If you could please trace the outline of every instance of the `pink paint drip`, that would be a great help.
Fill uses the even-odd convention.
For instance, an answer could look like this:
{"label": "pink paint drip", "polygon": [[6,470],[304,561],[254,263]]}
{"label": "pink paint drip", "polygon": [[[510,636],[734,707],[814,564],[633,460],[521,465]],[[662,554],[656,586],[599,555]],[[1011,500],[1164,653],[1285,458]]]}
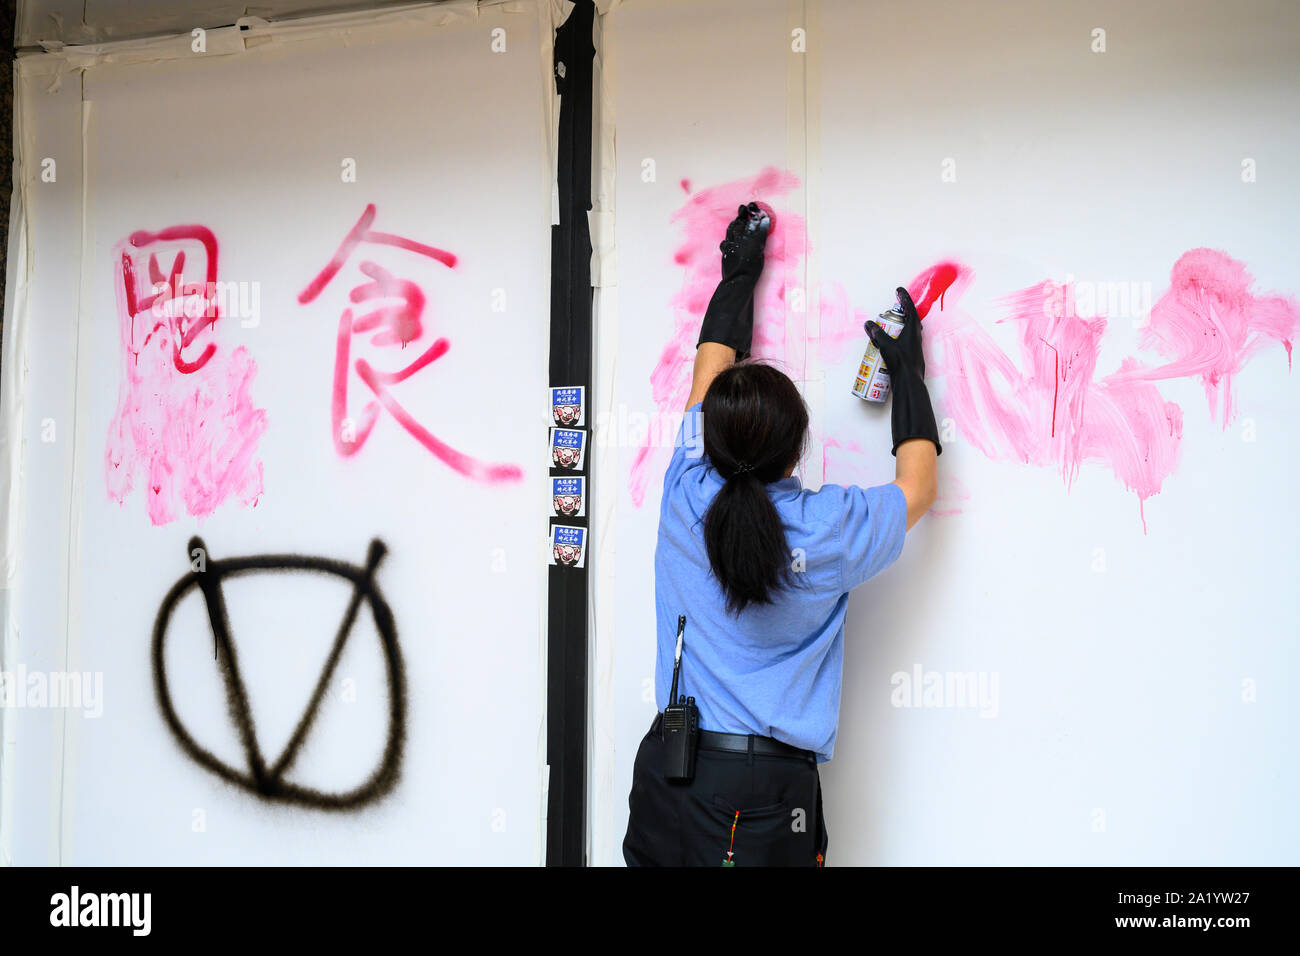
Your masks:
{"label": "pink paint drip", "polygon": [[927,360],[928,371],[947,382],[942,406],[956,421],[964,437],[988,457],[1058,468],[1068,488],[1085,460],[1107,464],[1126,487],[1137,494],[1145,528],[1144,504],[1176,467],[1182,431],[1182,410],[1174,403],[1164,401],[1154,386],[1131,379],[1135,360],[1126,359],[1117,374],[1094,381],[1105,321],[1066,314],[1061,304],[1073,301],[1067,288],[1046,281],[1003,298],[1009,309],[1005,320],[1019,327],[1019,364],[1003,352],[970,316],[954,306],[973,280],[973,272],[961,266],[945,292],[955,300],[926,321],[926,348],[941,353],[938,361]]}
{"label": "pink paint drip", "polygon": [[[264,411],[254,406],[250,392],[257,366],[243,346],[225,353],[214,338],[218,310],[211,291],[216,280],[217,243],[211,232],[202,226],[180,226],[154,233],[136,232],[115,253],[122,373],[117,407],[110,425],[105,458],[106,484],[110,497],[123,504],[141,475],[147,483],[147,511],[154,526],[169,523],[178,516],[178,501],[201,522],[229,497],[254,506],[263,490],[262,464],[255,460],[256,448],[268,422]],[[148,259],[150,286],[169,286],[148,296],[139,283],[135,249],[158,242],[173,244],[197,240],[206,255],[205,283],[182,284],[185,251],[177,250],[168,276],[163,276],[154,253]],[[208,339],[198,360],[185,360],[183,350],[202,336]]]}
{"label": "pink paint drip", "polygon": [[907,287],[909,293],[917,310],[918,318],[924,320],[937,300],[942,311],[944,307],[944,298],[948,289],[954,285],[962,274],[963,268],[960,264],[950,261],[942,261],[918,274]]}
{"label": "pink paint drip", "polygon": [[[756,358],[779,361],[786,372],[798,380],[806,375],[805,346],[812,338],[806,316],[791,300],[801,285],[801,265],[809,249],[804,217],[767,205],[774,199],[788,194],[800,185],[796,175],[769,166],[755,175],[691,193],[689,179],[679,181],[689,198],[671,217],[685,235],[673,259],[684,271],[682,285],[670,301],[674,312],[674,329],[650,376],[652,397],[657,409],[645,442],[637,452],[630,469],[629,488],[635,507],[642,505],[655,453],[671,444],[672,434],[689,394],[696,342],[705,310],[720,278],[720,240],[739,205],[757,200],[774,220],[766,245],[764,271],[755,291],[755,324],[752,353]],[[816,344],[824,360],[833,360],[847,343],[861,344],[863,315],[850,308],[842,288],[830,283],[823,287]]]}
{"label": "pink paint drip", "polygon": [[1127,381],[1156,380],[1196,376],[1202,379],[1212,421],[1221,420],[1225,430],[1235,416],[1233,378],[1253,355],[1275,341],[1285,346],[1290,369],[1292,345],[1300,319],[1300,308],[1293,297],[1252,294],[1253,279],[1244,264],[1214,249],[1196,248],[1182,255],[1171,269],[1171,286],[1151,309],[1149,324],[1142,330],[1140,346],[1157,351],[1169,361],[1160,368],[1147,368],[1134,364],[1124,373]]}

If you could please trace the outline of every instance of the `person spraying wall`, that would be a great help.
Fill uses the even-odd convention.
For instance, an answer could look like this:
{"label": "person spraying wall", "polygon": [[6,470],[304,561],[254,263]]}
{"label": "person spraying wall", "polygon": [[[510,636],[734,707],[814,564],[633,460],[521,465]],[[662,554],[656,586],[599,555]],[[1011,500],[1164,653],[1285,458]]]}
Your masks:
{"label": "person spraying wall", "polygon": [[872,488],[829,484],[807,491],[793,474],[806,448],[809,412],[793,382],[777,368],[752,360],[753,300],[772,217],[753,202],[739,208],[721,243],[722,277],[703,318],[686,411],[664,479],[655,563],[657,713],[638,749],[629,799],[630,817],[622,851],[627,865],[824,865],[827,847],[818,765],[832,758],[837,732],[848,594],[898,560],[906,535],[935,500],[940,442],[925,380],[919,317],[906,289],[897,289],[902,328],[895,339],[873,321],[865,327],[892,379],[891,452],[896,458],[896,481]]}

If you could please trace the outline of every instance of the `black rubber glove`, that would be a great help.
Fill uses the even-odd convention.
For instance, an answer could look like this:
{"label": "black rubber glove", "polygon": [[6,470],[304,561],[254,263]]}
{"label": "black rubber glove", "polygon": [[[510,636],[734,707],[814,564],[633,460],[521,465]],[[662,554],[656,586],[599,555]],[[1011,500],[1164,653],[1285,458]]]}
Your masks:
{"label": "black rubber glove", "polygon": [[754,290],[763,268],[765,243],[771,224],[770,216],[754,202],[739,207],[737,216],[728,226],[725,238],[720,244],[722,255],[722,278],[712,297],[705,313],[697,346],[705,342],[718,343],[736,349],[737,361],[748,357],[752,347]]}
{"label": "black rubber glove", "polygon": [[914,304],[907,290],[900,286],[896,291],[903,314],[903,327],[897,339],[892,337],[875,321],[867,321],[864,326],[872,342],[879,350],[890,376],[893,393],[892,420],[892,452],[896,457],[898,446],[904,441],[914,438],[928,439],[934,443],[937,455],[942,452],[932,405],[924,379],[925,365],[921,339],[921,323]]}

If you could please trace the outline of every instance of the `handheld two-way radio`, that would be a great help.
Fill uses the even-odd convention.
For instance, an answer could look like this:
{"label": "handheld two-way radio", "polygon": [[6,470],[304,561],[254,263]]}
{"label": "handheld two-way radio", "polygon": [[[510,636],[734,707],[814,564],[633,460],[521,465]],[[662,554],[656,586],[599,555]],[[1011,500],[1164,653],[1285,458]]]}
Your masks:
{"label": "handheld two-way radio", "polygon": [[666,780],[686,782],[693,781],[699,734],[699,714],[694,697],[681,696],[679,700],[677,695],[686,620],[685,615],[679,615],[674,668],[668,704],[663,714],[662,729],[665,763],[664,768]]}

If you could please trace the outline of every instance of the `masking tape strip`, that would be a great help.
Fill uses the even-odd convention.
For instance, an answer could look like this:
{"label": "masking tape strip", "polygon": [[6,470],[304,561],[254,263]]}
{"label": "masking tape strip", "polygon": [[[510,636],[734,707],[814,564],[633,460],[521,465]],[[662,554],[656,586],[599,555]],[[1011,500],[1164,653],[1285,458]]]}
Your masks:
{"label": "masking tape strip", "polygon": [[[72,468],[70,487],[65,589],[67,603],[62,668],[67,673],[80,672],[82,625],[82,566],[86,457],[79,447],[89,431],[90,403],[84,399],[91,386],[91,362],[93,354],[93,321],[91,305],[96,271],[85,267],[91,258],[93,238],[90,234],[90,155],[92,104],[85,90],[86,76],[83,71],[81,106],[81,224],[80,281],[74,351],[74,426],[71,438]],[[63,865],[70,851],[75,793],[76,757],[79,720],[71,719],[69,708],[60,708],[59,813],[58,865]]]}
{"label": "masking tape strip", "polygon": [[[18,101],[13,112],[15,151],[14,185],[10,213],[10,254],[7,265],[3,349],[0,384],[0,498],[4,503],[0,521],[0,670],[10,670],[18,654],[18,555],[23,531],[23,463],[29,298],[31,285],[28,208],[28,152],[23,148],[25,125],[23,103]],[[13,805],[18,711],[0,707],[0,867],[13,865]]]}
{"label": "masking tape strip", "polygon": [[[617,16],[604,11],[598,2],[593,41],[596,49],[593,115],[593,209],[589,218],[592,228],[592,279],[594,290],[594,347],[593,392],[601,407],[590,409],[593,432],[589,509],[594,561],[589,624],[592,651],[590,657],[588,851],[591,865],[622,865],[621,837],[615,830],[616,797],[614,789],[617,720],[614,693],[616,651],[616,540],[622,437],[615,429],[623,417],[616,414],[619,335],[617,271],[615,240],[616,198],[616,162]],[[603,5],[611,9],[619,4],[614,0]]]}
{"label": "masking tape strip", "polygon": [[419,3],[377,10],[362,10],[270,22],[258,17],[241,17],[234,26],[209,29],[202,34],[205,51],[198,54],[193,48],[196,38],[190,33],[69,46],[51,44],[46,52],[19,55],[16,66],[27,75],[59,74],[105,64],[128,64],[240,54],[267,44],[283,44],[324,39],[342,39],[345,44],[374,42],[409,32],[412,27],[469,27],[477,22],[481,8],[497,7],[511,14],[538,13],[538,3],[568,3],[568,0],[448,0],[442,3]]}

